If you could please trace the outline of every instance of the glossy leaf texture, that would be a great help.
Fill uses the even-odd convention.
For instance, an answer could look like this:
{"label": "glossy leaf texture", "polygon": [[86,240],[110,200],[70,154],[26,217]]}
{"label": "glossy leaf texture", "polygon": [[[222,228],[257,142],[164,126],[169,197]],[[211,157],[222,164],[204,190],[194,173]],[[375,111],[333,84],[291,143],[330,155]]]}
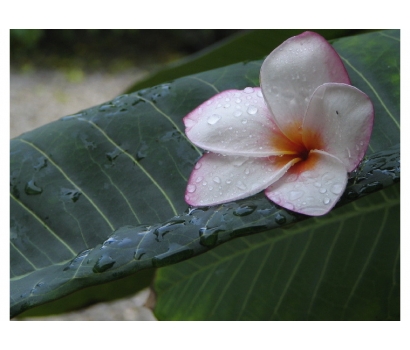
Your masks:
{"label": "glossy leaf texture", "polygon": [[[276,207],[261,194],[238,202],[202,210],[188,208],[183,198],[187,179],[202,151],[190,144],[183,133],[182,118],[195,107],[219,91],[232,88],[241,89],[247,86],[257,86],[261,61],[230,66],[179,79],[173,82],[119,97],[108,103],[83,111],[20,136],[11,141],[10,217],[11,293],[11,314],[15,315],[34,306],[56,299],[82,288],[124,277],[144,268],[165,266],[191,257],[238,236],[264,231],[306,218]],[[382,75],[387,63],[399,59],[399,31],[388,31],[338,40],[334,46],[360,74],[351,75],[352,83],[371,97],[375,103],[376,121],[367,159],[351,177],[351,181],[343,197],[346,202],[393,184],[400,179],[398,114],[388,114],[398,108],[399,82],[390,80],[393,75]],[[380,59],[368,67],[365,62],[368,58],[359,48],[370,41],[376,41]],[[385,91],[382,82],[378,91],[373,80],[385,79],[391,89]],[[400,72],[397,64],[394,73]]]}
{"label": "glossy leaf texture", "polygon": [[289,228],[272,230],[234,240],[198,257],[158,270],[154,285],[158,297],[155,312],[159,320],[353,320],[400,320],[400,186],[396,185],[334,210],[328,215],[298,223]]}

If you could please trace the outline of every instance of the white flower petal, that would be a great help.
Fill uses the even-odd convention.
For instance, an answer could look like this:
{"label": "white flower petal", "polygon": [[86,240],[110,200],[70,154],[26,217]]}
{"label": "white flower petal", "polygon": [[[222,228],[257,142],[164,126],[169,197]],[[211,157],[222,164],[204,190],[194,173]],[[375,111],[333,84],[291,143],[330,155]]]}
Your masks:
{"label": "white flower petal", "polygon": [[333,82],[350,84],[350,80],[341,59],[329,43],[317,33],[305,32],[300,35],[290,38],[274,50],[265,60],[261,68],[260,78],[262,91],[277,124],[284,134],[297,143],[301,141],[301,127],[310,97],[317,87],[325,83]]}
{"label": "white flower petal", "polygon": [[368,96],[356,88],[349,85],[343,84],[330,83],[319,86],[312,96],[303,124],[303,139],[304,143],[308,149],[321,149],[335,156],[343,162],[349,172],[355,169],[365,154],[370,138],[372,130],[374,113],[373,106]]}
{"label": "white flower petal", "polygon": [[188,204],[195,206],[210,206],[245,198],[255,194],[265,189],[271,184],[278,179],[294,164],[301,159],[290,156],[277,156],[261,158],[253,158],[238,156],[225,156],[213,153],[208,153],[201,158],[196,165],[189,179],[185,195],[185,199]]}
{"label": "white flower petal", "polygon": [[187,136],[194,144],[206,150],[220,154],[262,157],[273,155],[298,153],[298,147],[285,137],[272,119],[271,114],[266,105],[260,88],[247,88],[243,90],[229,90],[221,92],[202,104],[184,118]]}
{"label": "white flower petal", "polygon": [[296,212],[312,216],[316,216],[323,215],[330,211],[337,202],[345,189],[347,182],[347,173],[344,164],[334,156],[321,151],[311,151],[307,160],[295,164],[284,176],[267,188],[265,193],[270,200],[283,207]]}

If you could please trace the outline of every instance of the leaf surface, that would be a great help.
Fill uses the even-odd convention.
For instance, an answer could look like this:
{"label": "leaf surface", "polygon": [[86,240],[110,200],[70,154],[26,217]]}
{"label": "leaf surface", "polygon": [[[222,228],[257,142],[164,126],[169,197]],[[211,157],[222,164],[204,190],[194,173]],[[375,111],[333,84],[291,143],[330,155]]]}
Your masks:
{"label": "leaf surface", "polygon": [[159,320],[400,320],[400,209],[400,199],[399,186],[394,186],[333,211],[328,215],[298,223],[287,229],[278,229],[237,239],[195,258],[158,270],[154,285],[158,297],[155,313]]}

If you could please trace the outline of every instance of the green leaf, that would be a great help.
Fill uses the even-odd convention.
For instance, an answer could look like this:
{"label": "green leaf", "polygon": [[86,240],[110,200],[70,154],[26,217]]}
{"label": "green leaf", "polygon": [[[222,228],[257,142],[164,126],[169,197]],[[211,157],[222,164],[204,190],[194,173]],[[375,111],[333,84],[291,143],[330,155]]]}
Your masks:
{"label": "green leaf", "polygon": [[198,257],[158,270],[155,285],[157,300],[155,314],[159,320],[400,320],[400,199],[399,186],[396,185],[333,211],[328,215],[299,223],[287,229],[278,229],[234,240]]}
{"label": "green leaf", "polygon": [[[306,218],[276,207],[261,194],[245,200],[206,209],[187,210],[184,194],[187,179],[196,161],[203,153],[189,143],[183,131],[182,117],[218,91],[257,85],[261,61],[238,64],[195,75],[128,95],[120,96],[108,103],[77,113],[23,135],[11,141],[11,180],[10,185],[11,229],[10,244],[11,266],[11,314],[15,315],[34,306],[56,299],[82,288],[114,280],[131,274],[141,269],[167,265],[193,256],[233,238],[255,232],[260,232]],[[396,80],[388,91],[376,91],[379,96],[388,96],[375,103],[376,119],[369,157],[353,175],[343,198],[347,202],[397,182],[400,176],[398,148],[386,149],[399,144],[398,116],[391,118],[385,107],[391,111],[400,85]],[[374,79],[381,79],[386,60],[399,57],[398,31],[365,34],[349,46],[349,37],[334,43],[345,46],[340,52],[355,67],[361,67],[362,75],[352,76],[352,83],[370,95],[373,91],[367,82],[375,85]],[[366,67],[367,53],[354,55],[355,47],[370,41],[378,41],[380,60],[370,67]]]}

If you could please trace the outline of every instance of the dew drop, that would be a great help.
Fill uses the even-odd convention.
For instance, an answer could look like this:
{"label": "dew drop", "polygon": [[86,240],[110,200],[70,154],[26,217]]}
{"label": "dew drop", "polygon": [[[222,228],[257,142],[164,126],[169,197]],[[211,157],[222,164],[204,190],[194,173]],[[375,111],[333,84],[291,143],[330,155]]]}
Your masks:
{"label": "dew drop", "polygon": [[229,180],[226,180],[226,183],[229,184],[231,183],[231,180],[227,179]]}
{"label": "dew drop", "polygon": [[323,194],[327,192],[328,191],[324,188],[320,188],[319,191],[319,192]]}
{"label": "dew drop", "polygon": [[237,110],[232,114],[236,117],[238,117],[242,115],[242,112],[239,110]]}
{"label": "dew drop", "polygon": [[102,273],[106,271],[112,267],[115,263],[115,259],[114,261],[110,256],[101,256],[98,260],[94,266],[92,270],[95,273]]}
{"label": "dew drop", "polygon": [[247,186],[241,181],[239,180],[236,185],[239,189],[244,190],[246,190]]}
{"label": "dew drop", "polygon": [[242,119],[241,123],[242,121],[242,124],[246,124],[247,123],[247,119]]}
{"label": "dew drop", "polygon": [[224,105],[224,108],[229,108],[230,106],[230,104],[228,103]]}
{"label": "dew drop", "polygon": [[195,192],[196,188],[196,186],[191,184],[187,186],[187,191],[191,193]]}
{"label": "dew drop", "polygon": [[139,248],[135,250],[134,255],[134,259],[137,260],[141,260],[142,257],[146,254],[146,250],[142,248]]}
{"label": "dew drop", "polygon": [[249,168],[246,168],[245,170],[245,174],[248,175],[250,172]]}
{"label": "dew drop", "polygon": [[286,217],[281,214],[277,214],[275,217],[275,220],[277,224],[282,225],[286,223]]}
{"label": "dew drop", "polygon": [[295,200],[301,198],[304,194],[304,192],[302,191],[298,191],[292,190],[294,191],[290,191],[289,195],[289,199],[291,200]]}
{"label": "dew drop", "polygon": [[43,190],[35,184],[34,180],[30,180],[30,181],[26,183],[25,189],[25,193],[28,195],[34,195],[41,194]]}
{"label": "dew drop", "polygon": [[246,87],[243,91],[248,94],[251,93],[253,93],[254,89],[251,87]]}
{"label": "dew drop", "polygon": [[214,182],[219,184],[221,181],[219,177],[217,176],[216,175],[213,179]]}
{"label": "dew drop", "polygon": [[333,184],[331,188],[331,192],[337,195],[341,193],[343,189],[343,187],[341,183],[336,183],[334,184]]}
{"label": "dew drop", "polygon": [[247,110],[248,114],[252,115],[256,114],[258,110],[256,106],[252,105],[250,105]]}
{"label": "dew drop", "polygon": [[253,213],[257,207],[254,205],[246,205],[246,204],[240,206],[233,211],[233,215],[238,216],[245,216],[249,215]]}
{"label": "dew drop", "polygon": [[204,177],[200,176],[196,179],[196,183],[198,183],[202,181],[204,179],[202,178]]}
{"label": "dew drop", "polygon": [[320,182],[316,182],[315,181],[314,186],[319,188],[320,186],[321,188],[321,183]]}
{"label": "dew drop", "polygon": [[323,203],[325,204],[329,204],[330,203],[330,199],[326,197],[325,199],[324,197]]}
{"label": "dew drop", "polygon": [[241,103],[241,99],[237,98],[235,100],[236,103]]}
{"label": "dew drop", "polygon": [[199,161],[198,163],[196,163],[195,167],[193,168],[197,170],[202,167],[200,166],[202,165]]}
{"label": "dew drop", "polygon": [[221,118],[221,116],[216,114],[212,114],[214,115],[209,116],[207,119],[208,124],[213,125],[217,123]]}
{"label": "dew drop", "polygon": [[235,159],[234,159],[232,163],[235,167],[237,167],[241,166],[245,163],[246,159],[245,157],[239,157]]}
{"label": "dew drop", "polygon": [[259,97],[263,97],[263,95],[260,89],[257,93],[258,98]]}

